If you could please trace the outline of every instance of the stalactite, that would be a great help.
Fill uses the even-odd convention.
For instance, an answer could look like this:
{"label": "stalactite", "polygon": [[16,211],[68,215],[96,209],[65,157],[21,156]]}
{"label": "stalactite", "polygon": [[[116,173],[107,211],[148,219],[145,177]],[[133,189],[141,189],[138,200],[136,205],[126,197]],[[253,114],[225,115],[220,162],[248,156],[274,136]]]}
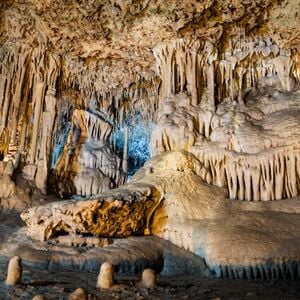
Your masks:
{"label": "stalactite", "polygon": [[125,182],[126,176],[122,169],[122,163],[121,159],[114,151],[110,143],[112,130],[112,125],[104,120],[101,115],[83,110],[76,109],[73,113],[71,127],[65,147],[54,168],[55,181],[53,187],[58,194],[62,197],[73,195],[73,194],[86,197],[90,197],[96,194],[107,191]]}
{"label": "stalactite", "polygon": [[124,130],[124,147],[123,152],[122,165],[122,169],[125,174],[128,174],[128,142],[129,136],[128,138],[129,133],[129,130],[127,126],[126,126]]}
{"label": "stalactite", "polygon": [[201,90],[201,83],[206,76],[201,70],[202,66],[203,57],[208,57],[211,53],[207,53],[205,49],[212,50],[207,43],[196,40],[189,41],[184,39],[176,40],[171,42],[159,45],[154,48],[154,54],[157,60],[157,71],[162,80],[162,85],[160,91],[160,97],[161,101],[166,98],[174,94],[185,92],[191,95],[191,101],[194,106],[199,103],[199,94],[204,93]]}
{"label": "stalactite", "polygon": [[[258,87],[262,92],[274,87],[284,93],[292,91],[294,81],[298,79],[298,55],[279,48],[269,37],[251,38],[239,35],[238,39],[232,38],[227,49],[223,53],[219,53],[220,61],[213,44],[194,41],[180,40],[158,46],[155,50],[159,74],[162,78],[162,85],[160,93],[160,107],[156,124],[151,137],[151,154],[156,155],[165,151],[184,149],[193,152],[203,164],[202,177],[207,183],[228,188],[230,198],[244,200],[271,200],[294,197],[298,194],[297,182],[299,181],[298,164],[299,158],[298,135],[299,121],[288,108],[292,106],[295,111],[299,111],[299,102],[297,93],[290,94],[288,102],[282,102],[285,96],[270,96],[265,99],[262,93],[259,98],[245,101],[245,94]],[[198,93],[201,97],[195,102],[192,89],[194,78],[205,85],[202,92]],[[203,72],[191,68],[195,51],[200,58],[196,59]],[[289,140],[283,138],[285,130],[289,133]],[[279,119],[281,126],[277,126]]]}

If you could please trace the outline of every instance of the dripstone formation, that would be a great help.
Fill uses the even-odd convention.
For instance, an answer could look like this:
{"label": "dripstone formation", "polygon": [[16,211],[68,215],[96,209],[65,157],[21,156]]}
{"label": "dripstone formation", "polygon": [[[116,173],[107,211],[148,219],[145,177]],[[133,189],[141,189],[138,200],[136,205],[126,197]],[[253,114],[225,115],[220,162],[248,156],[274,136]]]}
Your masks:
{"label": "dripstone formation", "polygon": [[[30,0],[26,4],[21,1],[9,1],[2,5],[0,23],[0,192],[1,206],[20,211],[30,237],[39,241],[55,240],[70,247],[92,246],[100,247],[109,245],[107,238],[124,238],[134,235],[155,235],[191,252],[204,259],[213,276],[251,279],[300,278],[300,272],[300,41],[299,37],[300,1],[162,1],[158,0],[142,1],[40,1]],[[148,133],[140,136],[135,143],[149,146],[151,156],[140,170],[131,169],[138,156],[129,151],[134,134],[132,128]],[[48,200],[56,197],[65,199],[32,207],[40,196]],[[151,275],[149,287],[155,286],[155,271]]]}

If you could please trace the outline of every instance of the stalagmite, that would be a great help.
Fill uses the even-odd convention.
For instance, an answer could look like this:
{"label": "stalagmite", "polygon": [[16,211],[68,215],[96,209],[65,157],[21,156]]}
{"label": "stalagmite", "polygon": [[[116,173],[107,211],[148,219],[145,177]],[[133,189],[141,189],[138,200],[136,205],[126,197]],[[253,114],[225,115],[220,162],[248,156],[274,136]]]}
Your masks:
{"label": "stalagmite", "polygon": [[86,300],[88,299],[86,294],[85,290],[81,288],[77,288],[76,290],[69,295],[68,300]]}
{"label": "stalagmite", "polygon": [[47,300],[44,296],[40,295],[37,295],[33,297],[32,300]]}
{"label": "stalagmite", "polygon": [[33,89],[34,89],[33,99],[34,105],[34,120],[32,132],[32,140],[30,148],[30,158],[29,162],[32,164],[36,162],[36,150],[38,142],[38,133],[39,129],[41,112],[44,99],[45,86],[44,82],[36,82]]}
{"label": "stalagmite", "polygon": [[124,147],[123,152],[122,165],[122,169],[124,173],[124,174],[128,174],[128,138],[129,130],[127,126],[124,129]]}
{"label": "stalagmite", "polygon": [[47,181],[50,163],[50,156],[51,142],[53,131],[54,122],[56,113],[56,105],[55,90],[48,90],[45,99],[45,110],[42,114],[42,136],[40,140],[40,144],[37,165],[37,170],[35,182],[37,187],[45,194],[47,190]]}
{"label": "stalagmite", "polygon": [[145,269],[142,274],[142,285],[146,288],[155,288],[156,286],[156,275],[154,270],[150,269]]}
{"label": "stalagmite", "polygon": [[97,287],[100,288],[105,289],[109,289],[113,287],[114,285],[114,268],[112,264],[108,262],[104,262],[101,266],[99,276],[98,274],[97,283]]}
{"label": "stalagmite", "polygon": [[22,280],[22,271],[23,273],[22,266],[22,261],[20,257],[18,256],[14,256],[16,257],[11,258],[9,262],[7,273],[6,281],[5,281],[7,285],[12,285],[21,284]]}

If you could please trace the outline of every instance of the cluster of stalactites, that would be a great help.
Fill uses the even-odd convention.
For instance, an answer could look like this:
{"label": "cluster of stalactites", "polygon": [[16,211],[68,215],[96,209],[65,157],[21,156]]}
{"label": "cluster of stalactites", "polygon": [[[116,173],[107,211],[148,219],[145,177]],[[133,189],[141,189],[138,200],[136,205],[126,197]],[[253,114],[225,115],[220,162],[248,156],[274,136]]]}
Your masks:
{"label": "cluster of stalactites", "polygon": [[[155,75],[148,77],[142,74],[133,84],[129,84],[124,87],[117,84],[113,88],[105,89],[99,84],[103,78],[108,76],[108,69],[99,67],[96,71],[91,68],[72,63],[65,57],[56,56],[41,45],[35,48],[30,48],[24,45],[14,44],[3,45],[0,52],[0,159],[5,161],[12,160],[16,168],[20,159],[26,166],[23,171],[26,178],[34,181],[41,190],[46,191],[47,175],[50,167],[51,153],[59,139],[58,135],[66,136],[70,128],[58,126],[60,119],[63,99],[69,99],[72,104],[71,115],[74,107],[79,107],[87,112],[90,118],[88,126],[91,130],[87,131],[93,141],[107,140],[103,134],[110,136],[112,126],[116,128],[120,127],[127,113],[136,110],[141,111],[145,119],[153,119],[156,110],[159,79]],[[102,118],[110,129],[100,131],[97,126],[98,118]],[[70,126],[72,116],[67,121]]]}
{"label": "cluster of stalactites", "polygon": [[[158,72],[162,79],[157,123],[153,130],[151,138],[151,154],[156,155],[165,151],[186,150],[195,154],[203,164],[202,179],[211,184],[228,188],[230,198],[242,200],[273,200],[293,197],[298,194],[300,177],[299,168],[299,137],[298,132],[299,120],[297,116],[299,109],[297,92],[292,91],[295,82],[299,81],[300,63],[299,53],[281,49],[268,37],[247,38],[241,36],[231,39],[225,52],[217,53],[213,45],[207,42],[179,40],[159,45],[155,50],[158,66]],[[260,99],[249,99],[244,104],[245,94],[253,89],[261,95]]]}
{"label": "cluster of stalactites", "polygon": [[[158,105],[158,92],[160,81],[158,78],[154,78],[149,81],[142,81],[131,85],[127,88],[115,88],[107,92],[99,93],[95,93],[92,98],[94,102],[93,107],[99,111],[104,113],[107,120],[117,128],[121,127],[127,115],[133,115],[138,113],[142,115],[144,120],[154,120]],[[90,106],[91,101],[85,106]]]}
{"label": "cluster of stalactites", "polygon": [[[66,57],[60,57],[55,55],[42,46],[31,48],[18,44],[16,45],[4,45],[0,52],[0,133],[1,145],[8,139],[10,144],[19,144],[23,133],[24,142],[29,142],[29,145],[24,145],[19,149],[21,153],[26,148],[26,158],[31,163],[35,163],[37,158],[37,147],[34,136],[38,132],[42,110],[46,104],[45,97],[49,94],[57,97],[58,93],[63,94],[67,91],[76,91],[80,93],[72,99],[77,103],[79,98],[84,99],[81,108],[88,108],[90,102],[97,101],[97,110],[102,111],[118,127],[123,121],[124,117],[128,111],[134,109],[145,112],[145,117],[153,118],[157,104],[158,87],[160,83],[159,78],[153,73],[151,77],[140,72],[140,77],[133,79],[129,76],[127,86],[122,86],[116,82],[108,89],[104,83],[111,77],[109,73],[110,67],[103,62],[95,70],[91,64],[71,60]],[[1,156],[6,156],[9,149],[8,145],[1,147]],[[10,137],[5,131],[10,127]],[[121,78],[126,77],[123,69]],[[60,74],[59,87],[57,83],[57,79]],[[32,139],[24,138],[32,135]]]}
{"label": "cluster of stalactites", "polygon": [[[107,191],[124,183],[127,175],[127,158],[125,154],[122,159],[116,154],[112,146],[111,136],[112,130],[112,125],[108,122],[96,111],[89,111],[81,109],[75,109],[72,116],[71,126],[64,149],[57,162],[54,169],[55,180],[54,185],[54,190],[62,197],[70,196],[74,194],[87,197]],[[128,138],[125,138],[125,146],[127,147]],[[126,149],[123,153],[127,153]]]}
{"label": "cluster of stalactites", "polygon": [[220,149],[212,145],[208,145],[205,147],[195,147],[192,151],[199,159],[203,166],[203,170],[201,174],[202,179],[211,184],[221,187],[228,187],[229,199],[234,199],[250,201],[266,200],[278,200],[297,196],[298,192],[298,182],[300,182],[300,167],[299,163],[300,157],[300,150],[290,147],[286,148],[272,149],[255,155],[239,154]]}
{"label": "cluster of stalactites", "polygon": [[181,39],[179,40],[175,40],[170,43],[163,43],[154,48],[154,52],[157,62],[157,71],[162,81],[160,92],[160,98],[164,99],[174,94],[186,92],[191,96],[191,104],[196,105],[200,102],[201,97],[204,92],[204,86],[211,88],[208,92],[213,108],[214,106],[214,81],[213,66],[218,56],[217,51],[210,42],[203,42],[199,40],[189,40]]}
{"label": "cluster of stalactites", "polygon": [[58,57],[47,51],[41,46],[34,49],[29,49],[25,46],[21,45],[13,45],[1,48],[0,81],[0,135],[2,147],[1,148],[1,156],[4,161],[13,160],[16,166],[21,153],[27,163],[37,165],[36,171],[37,184],[41,189],[45,189],[45,185],[47,170],[47,163],[49,156],[53,126],[55,116],[56,96],[56,84],[60,69],[60,61]]}
{"label": "cluster of stalactites", "polygon": [[253,87],[262,86],[280,86],[283,90],[290,91],[293,85],[294,79],[299,80],[299,70],[293,66],[299,61],[299,55],[293,55],[290,50],[281,49],[268,37],[263,37],[247,38],[243,35],[230,39],[228,46],[223,52],[218,52],[215,46],[206,41],[180,39],[161,44],[154,48],[154,52],[157,62],[157,72],[161,78],[162,82],[160,92],[160,99],[162,100],[169,97],[173,94],[180,93],[187,93],[191,98],[191,104],[197,105],[203,100],[207,101],[207,97],[213,111],[215,108],[216,104],[227,98],[234,100],[243,101],[243,95]]}
{"label": "cluster of stalactites", "polygon": [[104,60],[92,60],[76,59],[65,56],[64,61],[63,78],[62,83],[65,87],[74,89],[80,91],[85,98],[91,98],[96,94],[94,93],[101,95],[108,94],[117,88],[121,90],[130,90],[130,87],[136,83],[143,82],[153,82],[157,80],[155,73],[150,68],[143,70],[132,62],[128,62],[121,60],[108,59]]}

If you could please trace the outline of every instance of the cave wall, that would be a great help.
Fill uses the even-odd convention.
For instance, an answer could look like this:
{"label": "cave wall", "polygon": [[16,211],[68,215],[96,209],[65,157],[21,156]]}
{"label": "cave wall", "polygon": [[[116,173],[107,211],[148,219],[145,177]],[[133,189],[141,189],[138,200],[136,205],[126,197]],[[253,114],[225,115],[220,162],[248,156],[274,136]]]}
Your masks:
{"label": "cave wall", "polygon": [[294,197],[298,195],[300,178],[299,159],[299,81],[298,50],[281,49],[270,37],[257,36],[253,37],[245,36],[245,32],[240,29],[237,35],[230,38],[228,45],[221,53],[209,42],[202,42],[198,40],[178,40],[163,44],[154,49],[158,64],[158,71],[162,80],[160,92],[160,107],[158,111],[157,124],[154,128],[151,140],[152,156],[166,151],[185,150],[194,153],[203,165],[201,178],[210,184],[228,188],[228,197],[232,199],[247,200],[273,200]]}
{"label": "cave wall", "polygon": [[[114,133],[125,127],[128,116],[137,114],[154,125],[150,144],[152,156],[168,150],[188,150],[195,154],[203,164],[203,179],[208,183],[229,188],[229,198],[245,200],[269,200],[295,196],[299,189],[297,118],[294,112],[283,118],[284,129],[274,129],[272,135],[265,134],[291,105],[298,110],[297,94],[290,94],[296,91],[300,76],[299,37],[297,23],[298,2],[256,1],[226,1],[220,2],[171,1],[167,3],[160,1],[94,1],[88,4],[71,1],[31,1],[8,1],[1,5],[0,74],[0,159],[6,162],[12,161],[15,169],[21,169],[25,178],[30,181],[43,193],[54,191],[63,198],[76,194],[87,197],[125,183],[128,169],[128,144],[124,143],[124,149],[117,148]],[[283,105],[274,95],[275,89],[292,98]],[[267,95],[268,90],[273,100],[263,103],[249,101]],[[286,139],[283,131],[292,129],[290,138]],[[280,188],[275,188],[275,177],[280,179]],[[252,158],[259,153],[258,160]]]}

